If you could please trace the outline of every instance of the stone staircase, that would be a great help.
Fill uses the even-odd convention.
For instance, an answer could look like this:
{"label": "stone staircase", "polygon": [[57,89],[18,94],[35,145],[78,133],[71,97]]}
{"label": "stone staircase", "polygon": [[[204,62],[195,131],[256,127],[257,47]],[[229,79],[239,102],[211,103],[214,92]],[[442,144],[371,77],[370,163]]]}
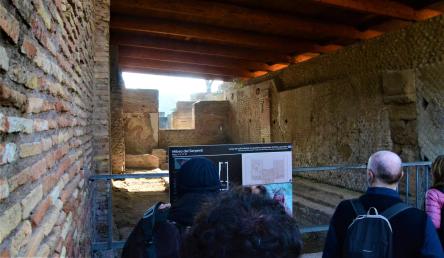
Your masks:
{"label": "stone staircase", "polygon": [[293,177],[293,202],[294,214],[300,225],[305,226],[328,224],[330,218],[334,212],[335,208],[339,203],[341,201],[347,199],[355,198],[360,195],[360,193],[337,187],[321,183],[319,183],[309,179],[298,177]]}
{"label": "stone staircase", "polygon": [[[335,208],[342,200],[359,197],[360,193],[329,185],[320,183],[309,179],[298,177],[293,177],[293,214],[301,228],[305,227],[325,225],[329,223],[330,219],[334,212]],[[323,254],[318,252],[322,251],[325,240],[326,232],[320,233],[309,233],[303,235],[304,245],[304,253],[310,253],[303,256],[304,258],[321,257]]]}

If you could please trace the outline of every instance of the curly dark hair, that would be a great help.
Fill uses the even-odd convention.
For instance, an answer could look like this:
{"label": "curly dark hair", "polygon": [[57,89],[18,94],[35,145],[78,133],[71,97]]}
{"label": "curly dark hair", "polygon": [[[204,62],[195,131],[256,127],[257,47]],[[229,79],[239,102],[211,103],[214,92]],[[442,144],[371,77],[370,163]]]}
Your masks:
{"label": "curly dark hair", "polygon": [[194,224],[184,238],[182,249],[182,258],[261,258],[281,258],[298,257],[301,251],[302,245],[301,236],[295,220],[287,214],[283,206],[270,198],[238,188],[221,194],[217,199],[203,206],[200,212],[196,217]]}

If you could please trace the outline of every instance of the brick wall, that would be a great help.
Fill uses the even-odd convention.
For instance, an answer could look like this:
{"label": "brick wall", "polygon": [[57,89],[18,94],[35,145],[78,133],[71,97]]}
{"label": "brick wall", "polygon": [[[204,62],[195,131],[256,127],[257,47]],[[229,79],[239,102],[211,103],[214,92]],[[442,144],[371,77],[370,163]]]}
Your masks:
{"label": "brick wall", "polygon": [[94,158],[96,171],[100,173],[109,173],[110,169],[110,142],[109,138],[110,128],[110,70],[109,29],[110,15],[110,0],[95,0],[95,29],[94,34],[95,38],[94,51],[95,52],[94,59],[95,64],[94,69],[95,84],[94,93],[94,99],[93,103],[94,107],[93,117],[94,153]]}
{"label": "brick wall", "polygon": [[235,87],[227,89],[224,94],[225,95],[225,99],[229,101],[231,109],[230,108],[229,119],[230,123],[228,127],[226,128],[228,136],[230,142],[237,143],[260,143],[270,142],[271,138],[270,123],[270,100],[272,84],[269,82],[263,82],[250,87],[238,88]]}
{"label": "brick wall", "polygon": [[195,120],[195,125],[194,129],[182,130],[159,130],[159,148],[167,148],[171,146],[203,145],[208,144],[219,144],[228,143],[227,134],[228,123],[229,105],[228,101],[201,101],[195,103],[193,109]]}
{"label": "brick wall", "polygon": [[110,119],[112,122],[110,125],[110,141],[111,163],[111,167],[112,173],[123,173],[125,170],[125,152],[124,129],[123,100],[124,82],[121,76],[121,74],[118,68],[118,46],[111,46],[110,51],[110,100],[111,112]]}
{"label": "brick wall", "polygon": [[[255,88],[270,87],[271,114],[270,119],[272,141],[288,141],[294,144],[293,164],[297,166],[311,166],[333,164],[365,163],[371,153],[380,149],[391,149],[399,153],[406,162],[426,158],[431,160],[444,151],[443,95],[444,91],[444,73],[442,73],[444,53],[444,17],[440,16],[428,21],[415,24],[403,30],[387,34],[381,37],[348,47],[334,53],[318,57],[306,62],[293,65],[270,76],[248,81],[249,86],[235,85],[228,89],[226,98],[230,103],[233,115],[230,119],[230,138],[235,142],[262,142],[259,133],[263,125],[255,121],[261,120],[261,115],[256,112],[258,104],[250,103]],[[365,188],[364,174],[359,172],[351,172],[347,174],[319,174],[316,178],[322,181],[355,189]],[[243,114],[251,114],[250,118]]]}
{"label": "brick wall", "polygon": [[[93,129],[107,125],[107,115],[92,116],[94,108],[106,115],[106,67],[100,70],[97,65],[106,64],[106,54],[94,57],[95,39],[105,48],[106,20],[107,1],[93,1],[0,0],[0,256],[37,256],[42,257],[53,256],[84,257],[89,255],[88,230],[88,197],[86,177],[91,169],[106,167],[107,156],[106,131],[93,133]],[[95,17],[105,23],[100,34],[95,32]],[[93,156],[104,164],[93,164]],[[93,107],[93,100],[98,100],[98,105]],[[101,8],[95,9],[94,2]]]}

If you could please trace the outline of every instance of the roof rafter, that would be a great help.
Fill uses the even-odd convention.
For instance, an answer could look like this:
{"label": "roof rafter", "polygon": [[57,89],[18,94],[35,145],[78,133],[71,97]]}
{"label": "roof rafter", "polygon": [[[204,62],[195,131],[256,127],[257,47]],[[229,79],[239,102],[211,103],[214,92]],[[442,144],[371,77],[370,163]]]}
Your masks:
{"label": "roof rafter", "polygon": [[273,66],[268,65],[262,62],[250,61],[224,57],[217,57],[211,56],[192,53],[180,52],[176,52],[168,50],[154,49],[136,47],[132,47],[120,46],[119,51],[119,57],[126,57],[142,59],[147,59],[180,63],[197,64],[209,66],[233,68],[245,69],[250,70],[260,70],[273,71]]}
{"label": "roof rafter", "polygon": [[161,35],[170,35],[194,38],[211,42],[217,42],[223,44],[233,45],[247,47],[252,47],[260,49],[268,49],[270,50],[279,49],[290,52],[322,52],[320,53],[330,52],[331,46],[327,45],[325,46],[309,41],[284,37],[247,32],[197,24],[172,22],[164,20],[148,18],[141,19],[125,16],[115,16],[111,23],[111,28],[116,29],[129,31],[153,33]]}
{"label": "roof rafter", "polygon": [[195,72],[194,73],[182,72],[164,70],[151,68],[135,67],[122,65],[119,67],[122,72],[140,73],[147,74],[161,75],[168,76],[191,77],[204,79],[209,80],[214,80],[231,81],[236,77],[228,76],[214,75]]}
{"label": "roof rafter", "polygon": [[119,65],[124,67],[143,68],[147,68],[187,73],[193,73],[213,75],[217,75],[231,77],[235,77],[250,78],[255,77],[254,73],[246,70],[235,69],[220,67],[211,67],[202,65],[194,64],[186,64],[155,60],[144,59],[140,59],[125,57],[119,57]]}
{"label": "roof rafter", "polygon": [[434,10],[428,9],[416,10],[411,7],[398,2],[393,1],[389,0],[313,0],[313,1],[325,4],[333,5],[339,7],[353,10],[363,12],[379,15],[402,19],[406,20],[417,21],[428,19],[442,14],[441,12]]}
{"label": "roof rafter", "polygon": [[164,14],[181,15],[192,17],[195,22],[202,21],[209,24],[233,28],[269,33],[274,33],[283,35],[296,37],[302,34],[309,34],[319,36],[347,38],[350,39],[366,39],[380,35],[380,32],[373,30],[360,31],[352,26],[334,23],[326,23],[310,19],[304,19],[293,16],[278,14],[271,12],[246,8],[230,4],[196,0],[189,0],[185,1],[175,0],[125,0],[123,1],[114,1],[112,8],[117,12],[124,10],[131,12],[144,12],[149,14],[151,12],[160,12]]}
{"label": "roof rafter", "polygon": [[278,50],[274,51],[258,50],[250,48],[237,47],[213,44],[208,44],[170,39],[154,38],[132,33],[125,33],[116,31],[112,31],[111,36],[111,42],[119,45],[140,47],[152,49],[157,49],[168,50],[176,52],[193,53],[212,56],[219,56],[253,61],[278,62],[287,62],[292,58],[288,55],[284,54]]}

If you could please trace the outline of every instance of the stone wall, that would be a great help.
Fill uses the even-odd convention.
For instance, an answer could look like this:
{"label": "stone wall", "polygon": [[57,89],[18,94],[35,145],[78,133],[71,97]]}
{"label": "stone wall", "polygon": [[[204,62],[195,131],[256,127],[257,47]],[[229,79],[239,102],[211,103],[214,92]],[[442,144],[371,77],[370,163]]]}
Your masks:
{"label": "stone wall", "polygon": [[[270,91],[271,107],[271,141],[279,141],[292,142],[294,146],[293,161],[294,166],[310,166],[336,164],[365,163],[370,154],[381,149],[391,149],[399,153],[405,161],[413,161],[423,158],[434,159],[439,153],[443,153],[444,142],[443,131],[443,110],[444,76],[442,63],[444,55],[444,17],[438,17],[428,21],[415,24],[403,30],[387,34],[381,37],[348,47],[334,53],[320,56],[309,61],[293,65],[270,76],[251,80],[248,86],[238,84],[233,86],[227,91],[226,98],[230,103],[233,116],[230,120],[230,138],[235,142],[263,142],[258,132],[265,126],[253,121],[261,121],[261,114],[257,113],[257,104],[250,103],[255,88],[268,87]],[[317,178],[322,181],[355,189],[365,188],[364,174],[360,172],[350,172],[353,174],[320,174]],[[251,114],[251,123],[247,122],[244,114]],[[241,127],[249,130],[240,131]]]}
{"label": "stone wall", "polygon": [[226,130],[228,126],[229,103],[226,101],[202,101],[194,103],[193,107],[193,115],[195,118],[195,122],[194,129],[182,130],[159,130],[159,148],[167,148],[171,146],[203,145],[208,144],[219,144],[228,143],[227,134]]}
{"label": "stone wall", "polygon": [[[95,166],[100,170],[107,167],[107,156],[106,130],[94,131],[101,126],[107,127],[107,95],[106,54],[102,53],[94,59],[94,43],[101,44],[106,52],[107,1],[42,1],[0,0],[0,257],[14,256],[39,257],[57,256],[80,257],[89,256],[88,227],[89,201],[86,177]],[[95,27],[103,22],[102,30],[96,34]],[[93,164],[93,155],[98,162]],[[96,65],[104,65],[103,70]],[[93,116],[94,110],[98,116]]]}
{"label": "stone wall", "polygon": [[193,106],[196,101],[178,101],[176,104],[176,108],[174,112],[172,112],[171,117],[171,123],[170,128],[173,129],[193,129],[194,127],[193,112]]}
{"label": "stone wall", "polygon": [[153,149],[157,148],[158,144],[159,119],[158,110],[158,90],[141,90],[125,89],[123,93],[124,132],[125,136],[125,153],[133,155],[144,154],[149,154]]}
{"label": "stone wall", "polygon": [[417,106],[417,122],[418,141],[421,158],[425,160],[433,160],[439,155],[444,155],[444,72],[444,63],[435,63],[437,64],[426,65],[416,70]]}

